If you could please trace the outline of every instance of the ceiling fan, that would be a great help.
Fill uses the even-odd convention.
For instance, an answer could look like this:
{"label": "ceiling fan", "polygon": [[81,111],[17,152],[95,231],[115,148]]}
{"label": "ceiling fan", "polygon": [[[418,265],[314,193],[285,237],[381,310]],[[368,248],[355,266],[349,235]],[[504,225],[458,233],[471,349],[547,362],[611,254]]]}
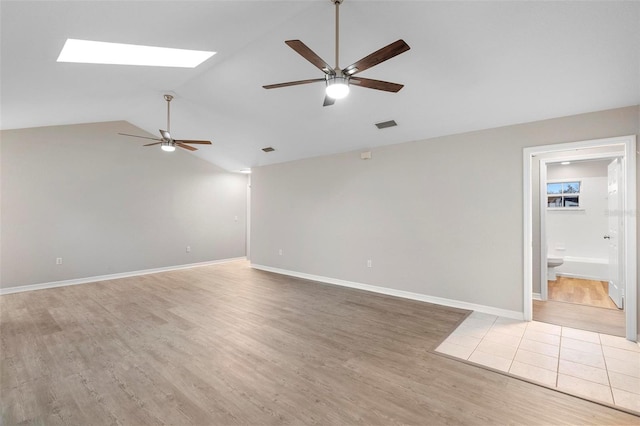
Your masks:
{"label": "ceiling fan", "polygon": [[398,92],[404,85],[389,82],[358,77],[354,75],[394,57],[410,49],[408,45],[401,39],[394,42],[376,51],[354,63],[342,69],[339,66],[339,7],[343,0],[330,0],[335,6],[335,59],[336,65],[334,69],[329,65],[300,40],[286,40],[286,44],[319,69],[326,75],[322,78],[310,79],[276,84],[266,85],[262,88],[270,89],[305,84],[324,81],[326,85],[326,94],[323,106],[333,105],[336,99],[345,98],[349,92],[349,84],[367,88],[391,92]]}
{"label": "ceiling fan", "polygon": [[211,141],[197,140],[181,140],[173,139],[170,134],[170,103],[174,96],[165,93],[164,98],[167,102],[167,130],[160,129],[161,138],[154,138],[130,134],[118,133],[120,135],[153,140],[157,142],[144,145],[144,146],[161,145],[162,150],[170,152],[175,151],[176,146],[192,151],[198,150],[196,148],[186,144],[203,144],[210,145]]}

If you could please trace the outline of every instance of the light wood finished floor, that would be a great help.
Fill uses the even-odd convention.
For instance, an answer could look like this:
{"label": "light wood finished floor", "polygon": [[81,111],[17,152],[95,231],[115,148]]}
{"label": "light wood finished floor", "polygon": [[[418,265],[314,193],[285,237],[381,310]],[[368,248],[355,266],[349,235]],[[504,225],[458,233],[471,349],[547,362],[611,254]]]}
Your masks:
{"label": "light wood finished floor", "polygon": [[623,310],[603,308],[549,300],[545,301],[533,300],[533,320],[600,333],[624,337],[625,335],[625,314]]}
{"label": "light wood finished floor", "polygon": [[91,425],[114,424],[143,425],[320,424],[356,424],[377,425],[408,424],[638,424],[638,417],[430,352],[468,315],[466,311],[306,281],[250,269],[245,261],[97,283],[1,296],[1,342],[0,387],[2,424]]}
{"label": "light wood finished floor", "polygon": [[601,281],[581,279],[559,276],[556,281],[548,281],[548,290],[549,300],[587,305],[612,309],[619,309],[608,295],[608,283],[605,281]]}

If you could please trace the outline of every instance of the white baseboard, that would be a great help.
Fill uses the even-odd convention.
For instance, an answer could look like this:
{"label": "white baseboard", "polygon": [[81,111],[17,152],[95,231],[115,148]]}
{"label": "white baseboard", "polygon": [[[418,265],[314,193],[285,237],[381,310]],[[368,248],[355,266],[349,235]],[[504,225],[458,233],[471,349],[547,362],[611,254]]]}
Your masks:
{"label": "white baseboard", "polygon": [[561,272],[557,272],[557,276],[587,280],[600,281],[608,281],[610,280],[606,277],[601,275],[589,274],[571,273]]}
{"label": "white baseboard", "polygon": [[142,270],[98,276],[52,282],[4,288],[0,289],[0,295],[53,288],[90,283],[94,282],[110,280],[157,273],[212,265],[247,259],[244,257],[238,257],[211,261],[188,264]]}
{"label": "white baseboard", "polygon": [[489,306],[481,305],[450,299],[443,298],[389,288],[331,278],[282,269],[256,264],[251,264],[251,267],[261,270],[295,277],[330,284],[369,291],[382,294],[441,305],[480,312],[498,316],[521,320],[525,319],[523,312],[502,309]]}
{"label": "white baseboard", "polygon": [[536,292],[532,293],[532,298],[535,300],[542,300],[541,298],[541,294],[539,293],[534,293]]}

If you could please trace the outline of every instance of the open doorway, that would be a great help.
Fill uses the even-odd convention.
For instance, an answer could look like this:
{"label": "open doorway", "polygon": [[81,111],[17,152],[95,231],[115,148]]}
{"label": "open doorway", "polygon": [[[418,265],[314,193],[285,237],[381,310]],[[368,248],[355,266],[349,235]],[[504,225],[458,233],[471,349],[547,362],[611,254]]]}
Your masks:
{"label": "open doorway", "polygon": [[525,251],[524,304],[525,318],[603,333],[623,336],[630,340],[637,340],[636,220],[634,215],[636,203],[635,182],[635,136],[544,146],[525,149],[524,158]]}
{"label": "open doorway", "polygon": [[619,215],[609,213],[621,210],[621,195],[618,189],[622,182],[620,175],[623,154],[623,146],[555,152],[539,156],[540,178],[539,192],[540,204],[540,257],[548,269],[540,278],[540,294],[536,293],[536,283],[534,282],[533,320],[625,337],[625,317],[623,308],[624,292],[621,287],[619,270],[624,266],[618,249],[619,237],[623,232]]}

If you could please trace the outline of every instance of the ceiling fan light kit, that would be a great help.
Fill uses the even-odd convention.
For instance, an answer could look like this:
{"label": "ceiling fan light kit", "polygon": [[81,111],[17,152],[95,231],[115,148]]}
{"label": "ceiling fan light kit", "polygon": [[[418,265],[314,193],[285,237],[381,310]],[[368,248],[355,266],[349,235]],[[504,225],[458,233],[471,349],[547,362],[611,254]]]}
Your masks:
{"label": "ceiling fan light kit", "polygon": [[343,76],[339,77],[338,76],[334,76],[327,79],[326,94],[329,97],[333,99],[343,99],[349,94],[350,90],[348,83],[348,78]]}
{"label": "ceiling fan light kit", "polygon": [[171,152],[175,151],[175,145],[167,141],[165,141],[161,143],[161,148],[162,150],[167,152]]}
{"label": "ceiling fan light kit", "polygon": [[339,7],[343,0],[330,0],[335,6],[335,60],[336,66],[333,68],[328,64],[300,40],[290,40],[284,41],[287,45],[325,74],[324,78],[310,79],[262,86],[266,89],[271,89],[324,81],[326,85],[326,94],[323,106],[333,105],[336,99],[342,99],[348,95],[350,83],[365,88],[373,89],[395,93],[402,89],[403,85],[389,82],[358,77],[352,77],[356,74],[394,57],[410,49],[408,45],[401,39],[384,47],[354,63],[342,69],[339,65]]}

